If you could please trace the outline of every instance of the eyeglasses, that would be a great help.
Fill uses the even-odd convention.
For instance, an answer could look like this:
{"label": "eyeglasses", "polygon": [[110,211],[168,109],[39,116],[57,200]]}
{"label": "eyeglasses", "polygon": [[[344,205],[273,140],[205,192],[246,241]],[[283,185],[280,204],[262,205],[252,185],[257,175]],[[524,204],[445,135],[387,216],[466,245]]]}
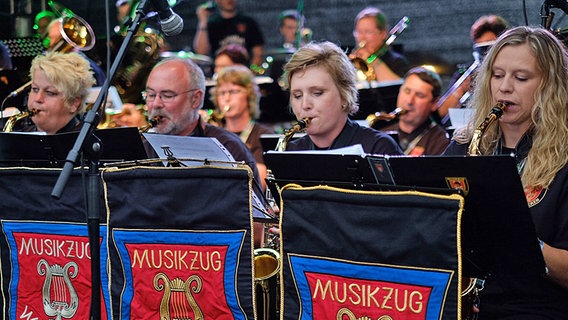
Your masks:
{"label": "eyeglasses", "polygon": [[245,92],[244,90],[240,89],[233,89],[229,90],[221,90],[217,91],[217,96],[221,97],[226,95],[227,94],[231,96],[234,95]]}
{"label": "eyeglasses", "polygon": [[198,90],[200,89],[192,89],[179,93],[171,92],[165,91],[167,92],[161,92],[157,93],[149,91],[142,91],[141,94],[144,101],[149,102],[153,102],[156,98],[158,95],[162,102],[167,103],[172,102],[177,96],[194,91]]}

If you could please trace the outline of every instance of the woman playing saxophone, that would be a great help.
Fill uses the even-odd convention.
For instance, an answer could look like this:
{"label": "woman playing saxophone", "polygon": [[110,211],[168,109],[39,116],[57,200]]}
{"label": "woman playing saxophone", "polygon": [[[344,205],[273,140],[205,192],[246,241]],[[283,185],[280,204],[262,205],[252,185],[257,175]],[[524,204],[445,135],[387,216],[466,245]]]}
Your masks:
{"label": "woman playing saxophone", "polygon": [[383,154],[402,154],[402,151],[391,137],[384,133],[367,127],[363,127],[348,118],[349,114],[355,114],[358,109],[358,92],[356,86],[357,82],[354,68],[346,54],[337,46],[330,42],[309,43],[296,51],[284,68],[285,76],[290,94],[290,104],[295,115],[299,119],[309,118],[305,136],[291,141],[287,145],[286,150],[300,150],[333,149],[354,145],[361,144],[366,153]]}
{"label": "woman playing saxophone", "polygon": [[505,31],[496,41],[485,57],[480,68],[473,94],[472,103],[476,111],[470,127],[457,132],[445,154],[473,154],[488,155],[513,154],[533,220],[538,239],[534,239],[535,247],[539,244],[547,269],[536,275],[512,276],[512,269],[499,268],[485,280],[485,288],[479,292],[480,299],[479,314],[482,319],[564,319],[568,313],[568,215],[568,156],[568,62],[568,54],[563,44],[546,29],[522,26]]}
{"label": "woman playing saxophone", "polygon": [[31,88],[28,99],[28,110],[36,110],[30,113],[34,126],[20,131],[40,131],[52,134],[80,130],[81,124],[78,115],[84,112],[85,108],[84,100],[90,88],[95,82],[89,62],[77,53],[50,52],[46,55],[35,57],[30,68]]}

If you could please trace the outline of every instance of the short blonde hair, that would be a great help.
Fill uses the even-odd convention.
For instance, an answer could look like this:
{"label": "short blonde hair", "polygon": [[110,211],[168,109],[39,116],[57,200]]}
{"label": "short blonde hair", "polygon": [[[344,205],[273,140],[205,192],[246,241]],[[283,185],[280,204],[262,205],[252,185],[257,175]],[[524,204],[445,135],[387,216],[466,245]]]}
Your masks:
{"label": "short blonde hair", "polygon": [[84,57],[77,53],[48,52],[45,56],[41,55],[36,57],[32,62],[30,70],[30,76],[32,80],[35,72],[41,70],[47,78],[63,96],[66,108],[70,108],[73,100],[79,98],[81,102],[76,113],[82,113],[86,110],[83,102],[88,93],[88,91],[96,82],[89,63]]}
{"label": "short blonde hair", "polygon": [[335,44],[328,41],[318,43],[312,42],[307,44],[296,51],[284,67],[284,72],[285,86],[289,88],[292,76],[297,72],[303,71],[310,67],[321,66],[329,73],[339,91],[342,100],[346,102],[342,107],[345,112],[352,115],[356,113],[359,109],[356,70],[354,66],[344,51]]}

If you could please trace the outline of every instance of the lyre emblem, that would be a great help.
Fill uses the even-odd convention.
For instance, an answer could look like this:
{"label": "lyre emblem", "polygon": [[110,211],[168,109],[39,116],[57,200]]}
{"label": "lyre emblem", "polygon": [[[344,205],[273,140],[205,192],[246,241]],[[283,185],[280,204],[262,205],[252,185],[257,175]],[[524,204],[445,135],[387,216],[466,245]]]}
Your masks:
{"label": "lyre emblem", "polygon": [[[158,291],[165,291],[160,304],[160,319],[163,320],[182,319],[192,320],[203,320],[204,318],[203,314],[193,297],[192,292],[197,294],[202,290],[202,281],[200,277],[196,275],[191,276],[184,282],[181,278],[176,278],[172,281],[163,273],[158,273],[154,279],[154,288]],[[194,318],[191,318],[191,313],[193,313]]]}
{"label": "lyre emblem", "polygon": [[[343,316],[347,316],[349,320],[372,320],[372,318],[365,316],[358,318],[355,315],[352,311],[347,308],[344,307],[339,310],[336,317],[336,320],[343,320]],[[385,315],[384,315],[380,317],[376,320],[393,320],[391,316]]]}
{"label": "lyre emblem", "polygon": [[37,269],[40,276],[46,276],[42,291],[44,312],[51,317],[55,316],[57,320],[64,318],[68,319],[74,316],[78,308],[78,296],[69,278],[75,278],[78,273],[78,265],[74,262],[69,262],[63,267],[57,264],[50,266],[45,259],[41,259],[38,264]]}

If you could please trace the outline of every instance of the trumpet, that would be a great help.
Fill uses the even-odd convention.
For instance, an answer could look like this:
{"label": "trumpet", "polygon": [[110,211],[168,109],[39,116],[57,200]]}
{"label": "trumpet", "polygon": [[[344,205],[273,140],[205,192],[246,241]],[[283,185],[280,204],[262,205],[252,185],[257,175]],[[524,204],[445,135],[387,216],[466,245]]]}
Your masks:
{"label": "trumpet", "polygon": [[371,82],[370,81],[376,80],[376,76],[375,71],[372,65],[376,60],[380,58],[386,53],[390,46],[398,36],[401,33],[407,28],[409,19],[406,15],[389,31],[389,36],[383,45],[376,51],[370,55],[367,59],[363,59],[357,56],[358,51],[366,46],[366,41],[362,41],[358,43],[356,48],[348,55],[357,70],[357,76],[359,80]]}
{"label": "trumpet", "polygon": [[9,117],[3,128],[3,132],[12,132],[14,127],[17,122],[28,117],[32,117],[33,116],[37,113],[37,109],[32,109],[27,111],[25,111],[14,115],[10,117]]}
{"label": "trumpet", "polygon": [[367,124],[368,122],[369,127],[373,127],[376,122],[379,121],[385,121],[389,122],[398,118],[402,115],[407,113],[408,111],[407,110],[400,107],[397,107],[396,109],[389,113],[381,112],[377,112],[373,114],[369,114],[366,118]]}
{"label": "trumpet", "polygon": [[144,133],[146,132],[157,125],[160,121],[162,117],[162,116],[157,115],[159,116],[154,116],[153,118],[149,119],[147,124],[144,126],[139,128],[139,133]]}

